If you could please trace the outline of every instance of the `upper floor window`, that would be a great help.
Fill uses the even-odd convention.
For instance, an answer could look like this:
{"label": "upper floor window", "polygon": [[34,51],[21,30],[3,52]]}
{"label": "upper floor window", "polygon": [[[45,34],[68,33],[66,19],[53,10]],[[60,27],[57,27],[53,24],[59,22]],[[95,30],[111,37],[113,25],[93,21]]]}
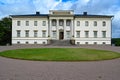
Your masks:
{"label": "upper floor window", "polygon": [[25,37],[29,37],[29,30],[25,30]]}
{"label": "upper floor window", "polygon": [[46,21],[43,21],[42,25],[45,26],[46,26]]}
{"label": "upper floor window", "polygon": [[36,30],[34,30],[34,37],[37,37],[38,31]]}
{"label": "upper floor window", "polygon": [[80,26],[80,21],[77,21],[77,26]]}
{"label": "upper floor window", "polygon": [[89,31],[85,31],[85,37],[88,38],[89,36]]}
{"label": "upper floor window", "polygon": [[70,26],[71,25],[71,21],[69,20],[66,21],[66,26]]}
{"label": "upper floor window", "polygon": [[76,37],[79,38],[80,38],[80,31],[76,31]]}
{"label": "upper floor window", "polygon": [[63,20],[59,20],[59,25],[62,26],[63,26]]}
{"label": "upper floor window", "polygon": [[94,38],[97,38],[97,31],[94,31]]}
{"label": "upper floor window", "polygon": [[21,22],[19,21],[17,21],[17,26],[20,26]]}
{"label": "upper floor window", "polygon": [[103,26],[106,26],[106,22],[104,20],[102,23]]}
{"label": "upper floor window", "polygon": [[94,21],[94,26],[97,26],[97,21]]}
{"label": "upper floor window", "polygon": [[106,31],[102,31],[102,37],[105,38],[106,38]]}
{"label": "upper floor window", "polygon": [[34,26],[37,26],[37,21],[34,21]]}
{"label": "upper floor window", "polygon": [[29,21],[26,21],[26,26],[29,26]]}
{"label": "upper floor window", "polygon": [[85,21],[85,26],[89,26],[89,22],[87,21]]}
{"label": "upper floor window", "polygon": [[52,26],[56,26],[56,20],[52,20]]}
{"label": "upper floor window", "polygon": [[18,30],[17,31],[17,37],[20,37],[20,32],[22,31]]}

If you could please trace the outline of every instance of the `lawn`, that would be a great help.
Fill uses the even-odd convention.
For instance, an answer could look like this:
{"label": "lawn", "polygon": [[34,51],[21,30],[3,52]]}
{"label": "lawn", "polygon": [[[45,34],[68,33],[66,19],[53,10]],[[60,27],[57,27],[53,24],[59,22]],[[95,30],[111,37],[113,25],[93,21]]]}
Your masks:
{"label": "lawn", "polygon": [[120,57],[120,53],[113,52],[109,51],[101,50],[90,49],[76,48],[36,48],[34,49],[23,49],[11,50],[0,52],[0,56],[11,58],[20,59],[27,60],[31,60],[46,61],[89,61],[104,60],[108,60],[118,58]]}

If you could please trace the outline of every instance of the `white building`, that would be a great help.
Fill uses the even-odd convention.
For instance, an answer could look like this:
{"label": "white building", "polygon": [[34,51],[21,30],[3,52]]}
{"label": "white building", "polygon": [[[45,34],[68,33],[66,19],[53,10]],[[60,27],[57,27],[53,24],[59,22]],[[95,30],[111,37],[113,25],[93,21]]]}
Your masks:
{"label": "white building", "polygon": [[114,16],[104,15],[90,15],[85,12],[82,14],[74,14],[74,11],[72,10],[51,10],[50,9],[49,14],[41,14],[38,12],[35,13],[37,14],[23,15],[12,15],[12,44],[48,44],[50,40],[74,40],[75,42],[75,44],[83,45],[86,44],[105,44],[110,45],[111,43],[111,36],[112,18]]}

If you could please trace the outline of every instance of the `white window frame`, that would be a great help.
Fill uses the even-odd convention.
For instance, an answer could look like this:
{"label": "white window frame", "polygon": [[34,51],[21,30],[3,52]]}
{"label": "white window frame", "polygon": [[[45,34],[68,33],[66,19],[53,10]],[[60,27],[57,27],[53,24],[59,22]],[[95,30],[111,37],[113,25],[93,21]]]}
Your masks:
{"label": "white window frame", "polygon": [[19,30],[17,30],[17,37],[21,37],[21,31]]}
{"label": "white window frame", "polygon": [[76,37],[79,38],[80,38],[80,31],[76,31]]}
{"label": "white window frame", "polygon": [[38,21],[34,21],[34,26],[38,26]]}
{"label": "white window frame", "polygon": [[42,37],[45,38],[46,38],[46,30],[43,30],[42,33]]}
{"label": "white window frame", "polygon": [[29,26],[29,21],[26,21],[26,26]]}
{"label": "white window frame", "polygon": [[21,25],[21,21],[17,21],[17,26],[20,26]]}

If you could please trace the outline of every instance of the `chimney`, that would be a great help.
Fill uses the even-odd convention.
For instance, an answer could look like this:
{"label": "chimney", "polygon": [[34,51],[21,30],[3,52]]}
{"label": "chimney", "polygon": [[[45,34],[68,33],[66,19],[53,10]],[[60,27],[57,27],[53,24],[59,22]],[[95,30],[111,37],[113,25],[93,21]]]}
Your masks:
{"label": "chimney", "polygon": [[39,15],[40,13],[41,12],[36,12],[36,15]]}
{"label": "chimney", "polygon": [[87,14],[87,12],[83,12],[83,15],[86,16]]}

